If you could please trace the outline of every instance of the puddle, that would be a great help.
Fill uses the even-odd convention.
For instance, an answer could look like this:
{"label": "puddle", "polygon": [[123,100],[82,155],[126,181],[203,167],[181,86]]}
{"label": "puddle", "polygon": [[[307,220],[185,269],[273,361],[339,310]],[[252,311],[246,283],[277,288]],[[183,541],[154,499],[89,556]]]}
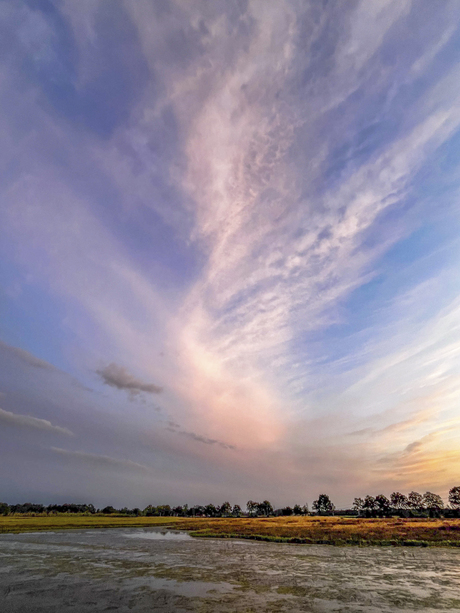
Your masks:
{"label": "puddle", "polygon": [[143,530],[138,532],[132,533],[131,532],[123,534],[124,537],[129,538],[135,538],[153,540],[165,540],[180,541],[187,540],[192,541],[193,539],[188,533],[180,531],[174,531],[164,530],[158,531],[154,529],[150,530]]}

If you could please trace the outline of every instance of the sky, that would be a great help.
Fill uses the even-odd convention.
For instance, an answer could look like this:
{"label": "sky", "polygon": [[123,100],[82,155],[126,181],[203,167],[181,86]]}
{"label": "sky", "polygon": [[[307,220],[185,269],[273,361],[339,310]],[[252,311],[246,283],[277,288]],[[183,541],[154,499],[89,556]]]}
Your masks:
{"label": "sky", "polygon": [[312,1],[302,0],[3,0],[0,5],[0,499],[6,502],[90,502],[96,505],[199,504],[269,499],[274,506],[310,503],[323,492],[339,507],[350,507],[355,496],[433,491],[443,496],[459,483],[460,447],[460,2],[445,0]]}

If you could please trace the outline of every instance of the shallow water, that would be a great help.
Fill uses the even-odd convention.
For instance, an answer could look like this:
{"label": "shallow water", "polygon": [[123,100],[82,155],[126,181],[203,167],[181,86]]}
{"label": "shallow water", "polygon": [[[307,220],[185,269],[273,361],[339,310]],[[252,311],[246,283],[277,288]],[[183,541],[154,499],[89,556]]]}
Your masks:
{"label": "shallow water", "polygon": [[0,536],[0,613],[69,613],[91,613],[100,611],[163,612],[197,611],[201,613],[240,612],[365,612],[460,611],[460,553],[459,549],[363,548],[299,545],[226,540],[192,539],[188,534],[158,529],[122,529],[33,533]]}

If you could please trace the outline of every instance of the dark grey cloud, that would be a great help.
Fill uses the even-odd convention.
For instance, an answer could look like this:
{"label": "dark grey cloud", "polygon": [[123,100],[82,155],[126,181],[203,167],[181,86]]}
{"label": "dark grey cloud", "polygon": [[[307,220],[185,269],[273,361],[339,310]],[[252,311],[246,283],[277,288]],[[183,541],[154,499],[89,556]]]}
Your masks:
{"label": "dark grey cloud", "polygon": [[216,445],[221,447],[225,449],[236,449],[235,446],[216,439],[209,438],[191,431],[182,430],[179,424],[172,421],[167,421],[168,425],[166,429],[179,435],[184,436],[198,442],[209,445]]}
{"label": "dark grey cloud", "polygon": [[74,435],[71,431],[64,427],[53,425],[50,421],[26,415],[17,414],[0,409],[0,423],[21,428],[47,431],[72,436]]}
{"label": "dark grey cloud", "polygon": [[56,370],[56,368],[51,364],[35,356],[29,352],[20,348],[9,345],[0,340],[0,349],[12,354],[23,362],[31,366],[48,370]]}
{"label": "dark grey cloud", "polygon": [[153,394],[160,394],[164,389],[152,383],[145,382],[137,378],[133,375],[124,367],[112,362],[105,367],[96,371],[105,384],[120,390],[126,390],[132,395],[136,395],[142,392]]}
{"label": "dark grey cloud", "polygon": [[71,460],[75,460],[93,466],[101,467],[130,469],[130,470],[146,472],[151,471],[147,466],[128,460],[114,458],[110,456],[102,455],[79,451],[71,451],[56,447],[51,447],[50,450],[54,453]]}

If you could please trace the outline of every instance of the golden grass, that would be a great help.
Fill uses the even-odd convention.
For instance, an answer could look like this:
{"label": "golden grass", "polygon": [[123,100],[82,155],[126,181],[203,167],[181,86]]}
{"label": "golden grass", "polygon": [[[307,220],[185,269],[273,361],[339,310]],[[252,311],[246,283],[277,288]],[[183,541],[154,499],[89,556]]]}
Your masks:
{"label": "golden grass", "polygon": [[246,538],[260,540],[306,543],[376,545],[421,545],[460,546],[460,519],[401,519],[397,518],[383,519],[350,518],[338,517],[278,517],[272,518],[203,519],[182,520],[180,529],[190,530],[194,536],[230,538]]}
{"label": "golden grass", "polygon": [[165,525],[171,525],[177,522],[179,518],[169,517],[128,517],[108,515],[61,514],[54,515],[18,515],[0,516],[0,533],[13,533],[75,529],[138,527],[151,527]]}
{"label": "golden grass", "polygon": [[74,529],[169,526],[173,528],[187,530],[197,537],[234,538],[299,543],[315,543],[341,545],[367,545],[460,546],[460,519],[427,519],[423,518],[403,519],[396,518],[384,519],[375,519],[332,517],[287,517],[265,518],[220,518],[128,517],[108,515],[82,515],[58,514],[46,516],[20,515],[0,516],[0,533]]}

